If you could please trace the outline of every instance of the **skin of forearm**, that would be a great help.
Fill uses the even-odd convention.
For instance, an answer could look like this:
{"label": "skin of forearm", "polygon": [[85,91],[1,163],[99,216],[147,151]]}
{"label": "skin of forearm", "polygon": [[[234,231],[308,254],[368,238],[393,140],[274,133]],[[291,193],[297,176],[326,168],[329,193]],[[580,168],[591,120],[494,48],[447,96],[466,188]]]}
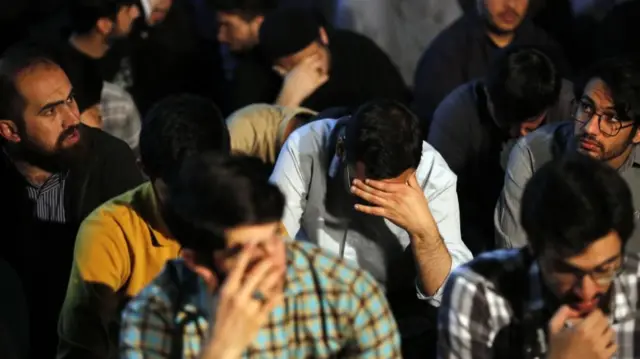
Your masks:
{"label": "skin of forearm", "polygon": [[424,294],[430,296],[434,295],[443,284],[451,269],[452,259],[437,228],[435,221],[431,218],[425,228],[415,233],[410,233],[412,250],[415,258],[416,268],[418,274],[418,278],[423,290]]}
{"label": "skin of forearm", "polygon": [[299,107],[302,102],[302,100],[298,98],[300,96],[296,96],[295,93],[288,91],[286,87],[283,87],[280,92],[276,100],[276,105],[293,108]]}

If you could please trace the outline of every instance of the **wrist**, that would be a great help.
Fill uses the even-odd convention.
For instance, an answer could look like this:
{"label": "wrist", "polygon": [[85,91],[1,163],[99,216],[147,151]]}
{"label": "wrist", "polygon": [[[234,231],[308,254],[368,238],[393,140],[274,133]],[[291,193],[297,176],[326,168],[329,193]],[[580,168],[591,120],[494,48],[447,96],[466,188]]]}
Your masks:
{"label": "wrist", "polygon": [[295,93],[290,93],[285,86],[281,91],[276,100],[276,105],[292,108],[299,107],[303,100],[298,97]]}
{"label": "wrist", "polygon": [[205,348],[202,352],[200,359],[237,359],[240,357],[240,353],[235,353],[227,347],[223,345],[217,345],[219,344],[211,341]]}

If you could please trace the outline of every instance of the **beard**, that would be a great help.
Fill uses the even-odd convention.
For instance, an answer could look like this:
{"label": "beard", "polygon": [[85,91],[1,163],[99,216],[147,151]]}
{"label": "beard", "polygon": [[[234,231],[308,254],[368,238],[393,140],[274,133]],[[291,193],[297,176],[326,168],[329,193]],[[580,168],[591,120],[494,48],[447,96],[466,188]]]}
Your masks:
{"label": "beard", "polygon": [[[82,134],[82,130],[80,124],[67,129],[61,133],[52,151],[44,151],[26,137],[21,143],[17,145],[16,153],[19,158],[30,164],[52,173],[62,172],[70,169],[75,166],[86,156],[87,150],[87,145]],[[76,129],[80,134],[78,142],[71,146],[67,147],[63,146],[64,140],[68,138]]]}
{"label": "beard", "polygon": [[[625,141],[610,148],[606,148],[606,146],[595,138],[595,137],[585,133],[582,133],[577,138],[577,150],[581,153],[589,156],[600,161],[605,162],[612,160],[624,154],[628,148],[632,145],[633,139],[633,135],[630,135]],[[587,141],[597,147],[597,151],[595,153],[592,151],[588,151],[580,147],[580,141]]]}

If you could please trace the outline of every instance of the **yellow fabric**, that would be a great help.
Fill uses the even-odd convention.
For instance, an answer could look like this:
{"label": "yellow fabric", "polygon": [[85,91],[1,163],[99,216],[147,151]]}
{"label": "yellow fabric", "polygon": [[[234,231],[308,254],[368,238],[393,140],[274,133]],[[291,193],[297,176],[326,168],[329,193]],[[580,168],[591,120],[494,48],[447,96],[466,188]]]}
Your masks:
{"label": "yellow fabric", "polygon": [[[171,238],[157,209],[155,193],[150,183],[145,183],[137,188],[107,202],[97,209],[84,220],[77,236],[73,269],[77,275],[72,275],[72,280],[105,284],[115,291],[130,297],[137,295],[151,280],[159,274],[167,260],[176,258],[180,250],[179,244]],[[71,282],[70,287],[75,285]]]}
{"label": "yellow fabric", "polygon": [[229,116],[226,121],[230,134],[232,151],[258,157],[266,163],[274,164],[285,139],[282,138],[285,129],[290,120],[299,115],[303,115],[314,116],[316,112],[303,108],[288,108],[274,105],[262,104],[253,104],[238,110]]}

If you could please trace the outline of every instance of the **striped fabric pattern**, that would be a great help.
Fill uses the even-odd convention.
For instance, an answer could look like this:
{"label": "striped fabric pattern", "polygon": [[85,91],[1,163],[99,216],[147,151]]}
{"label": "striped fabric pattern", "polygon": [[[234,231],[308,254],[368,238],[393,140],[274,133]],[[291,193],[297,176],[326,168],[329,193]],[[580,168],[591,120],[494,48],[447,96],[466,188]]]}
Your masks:
{"label": "striped fabric pattern", "polygon": [[39,220],[44,222],[61,223],[66,223],[66,215],[64,205],[65,188],[66,174],[53,174],[45,183],[38,187],[28,184],[27,189],[29,199],[34,203],[34,216]]}
{"label": "striped fabric pattern", "polygon": [[[401,358],[400,339],[395,321],[381,289],[372,277],[363,271],[350,266],[312,245],[298,242],[287,242],[288,265],[284,304],[273,311],[268,321],[241,357],[245,358],[328,358],[338,356],[348,358]],[[201,286],[197,286],[195,290],[184,287],[193,280],[184,278],[178,282],[169,279],[169,267],[183,267],[183,262],[178,260],[169,262],[163,273],[137,297],[131,301],[123,313],[120,344],[121,358],[170,358],[173,349],[179,348],[178,356],[187,359],[198,358],[210,325],[205,313],[210,302],[196,299],[203,297]],[[182,305],[177,298],[179,293],[194,293]]]}

